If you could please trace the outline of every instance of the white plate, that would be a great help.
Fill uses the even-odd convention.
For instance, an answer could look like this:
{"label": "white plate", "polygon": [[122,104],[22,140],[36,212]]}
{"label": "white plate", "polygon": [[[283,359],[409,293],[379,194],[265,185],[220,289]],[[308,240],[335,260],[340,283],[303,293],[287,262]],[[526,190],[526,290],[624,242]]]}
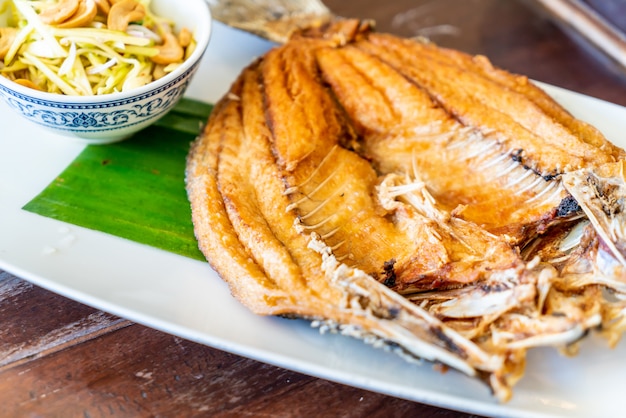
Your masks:
{"label": "white plate", "polygon": [[[497,403],[484,385],[455,372],[441,374],[433,370],[430,364],[409,365],[399,358],[346,337],[320,334],[306,322],[254,316],[230,296],[228,289],[207,264],[101,233],[66,224],[20,210],[22,206],[36,195],[79,154],[83,146],[41,131],[38,127],[25,124],[4,104],[0,104],[0,124],[3,133],[0,139],[0,267],[45,288],[92,306],[190,340],[315,376],[407,399],[483,415],[510,416],[566,416],[571,417],[610,416],[626,410],[626,346],[622,344],[610,351],[601,339],[589,338],[577,358],[563,358],[550,348],[530,351],[526,375],[515,388],[513,400],[503,406]],[[216,24],[213,40],[187,95],[214,102],[223,94],[242,68],[272,45],[250,35]],[[624,146],[621,134],[626,131],[626,108],[546,85],[549,92],[578,116],[593,123],[615,142]]]}

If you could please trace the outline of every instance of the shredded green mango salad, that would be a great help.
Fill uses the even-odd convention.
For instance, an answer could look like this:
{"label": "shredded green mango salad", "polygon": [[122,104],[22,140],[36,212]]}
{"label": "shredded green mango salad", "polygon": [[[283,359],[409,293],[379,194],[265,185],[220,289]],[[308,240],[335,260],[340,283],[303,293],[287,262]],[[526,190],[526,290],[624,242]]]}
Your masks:
{"label": "shredded green mango salad", "polygon": [[127,91],[142,86],[171,72],[190,56],[196,45],[193,35],[185,27],[178,33],[174,33],[174,22],[154,14],[151,10],[151,0],[0,0],[0,75],[25,86],[47,92],[80,96],[97,95]]}

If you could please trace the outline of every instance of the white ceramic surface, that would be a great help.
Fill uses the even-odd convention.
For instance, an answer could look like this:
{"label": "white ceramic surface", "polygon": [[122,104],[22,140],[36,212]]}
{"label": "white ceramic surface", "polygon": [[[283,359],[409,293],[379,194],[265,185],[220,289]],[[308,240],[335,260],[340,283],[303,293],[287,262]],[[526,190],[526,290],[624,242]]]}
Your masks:
{"label": "white ceramic surface", "polygon": [[[80,144],[54,141],[54,134],[44,135],[33,125],[14,118],[5,104],[0,104],[0,126],[4,127],[0,140],[0,267],[43,287],[93,306],[178,336],[300,372],[399,397],[487,416],[510,417],[601,417],[620,416],[626,409],[626,343],[610,351],[599,338],[590,338],[583,343],[580,356],[565,359],[551,349],[531,350],[526,375],[515,388],[513,400],[503,405],[497,403],[482,384],[453,371],[444,374],[434,371],[430,364],[410,365],[399,358],[346,337],[319,334],[304,321],[254,316],[231,297],[227,288],[206,263],[195,261],[101,233],[66,224],[23,211],[19,209],[46,186],[84,148]],[[224,93],[241,68],[272,45],[254,37],[216,24],[212,42],[187,93],[191,97],[214,101]],[[626,131],[626,109],[578,94],[547,86],[548,91],[576,115],[596,124],[608,137],[622,146],[626,145],[621,135]]]}
{"label": "white ceramic surface", "polygon": [[197,46],[192,55],[175,70],[162,78],[146,85],[127,92],[85,97],[68,96],[43,92],[24,87],[0,76],[0,96],[10,108],[29,121],[46,130],[87,143],[109,143],[122,140],[156,121],[175,105],[185,92],[198,67],[210,39],[212,24],[210,10],[204,0],[185,0],[185,7],[181,7],[177,0],[153,0],[152,9],[158,16],[165,16],[176,22],[176,31],[184,27],[194,31]]}

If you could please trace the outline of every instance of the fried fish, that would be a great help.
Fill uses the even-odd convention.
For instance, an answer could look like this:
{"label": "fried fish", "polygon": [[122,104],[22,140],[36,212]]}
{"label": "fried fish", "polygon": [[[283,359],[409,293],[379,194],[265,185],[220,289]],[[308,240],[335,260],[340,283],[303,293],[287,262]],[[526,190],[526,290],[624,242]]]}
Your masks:
{"label": "fried fish", "polygon": [[[369,22],[349,19],[326,20],[302,29],[247,67],[215,108],[202,134],[193,145],[187,161],[186,182],[198,244],[213,268],[229,283],[233,295],[256,314],[306,318],[318,326],[358,338],[406,356],[440,363],[485,381],[499,400],[509,400],[513,386],[523,375],[526,351],[533,346],[556,346],[569,353],[588,331],[601,326],[614,344],[624,327],[622,294],[625,286],[622,219],[606,209],[606,201],[620,200],[624,190],[611,184],[625,152],[608,141],[596,129],[575,118],[526,78],[493,67],[485,57],[474,57],[420,40],[409,40],[375,32]],[[597,199],[599,188],[608,199]],[[619,297],[606,298],[606,290]]]}

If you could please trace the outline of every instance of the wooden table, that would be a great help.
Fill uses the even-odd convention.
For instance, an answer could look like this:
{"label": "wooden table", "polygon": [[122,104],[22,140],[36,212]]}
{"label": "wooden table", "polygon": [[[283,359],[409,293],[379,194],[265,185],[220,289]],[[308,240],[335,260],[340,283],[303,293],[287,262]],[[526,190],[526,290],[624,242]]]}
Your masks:
{"label": "wooden table", "polygon": [[[364,391],[270,366],[165,334],[91,308],[32,285],[9,273],[0,272],[0,416],[84,417],[189,416],[306,416],[381,417],[396,416],[445,417],[468,415]],[[626,106],[626,77],[620,68],[584,44],[574,40],[526,3],[513,0],[361,0],[357,2],[326,0],[327,4],[339,15],[374,18],[380,30],[407,36],[427,35],[440,44],[490,56],[494,64],[537,79]]]}

